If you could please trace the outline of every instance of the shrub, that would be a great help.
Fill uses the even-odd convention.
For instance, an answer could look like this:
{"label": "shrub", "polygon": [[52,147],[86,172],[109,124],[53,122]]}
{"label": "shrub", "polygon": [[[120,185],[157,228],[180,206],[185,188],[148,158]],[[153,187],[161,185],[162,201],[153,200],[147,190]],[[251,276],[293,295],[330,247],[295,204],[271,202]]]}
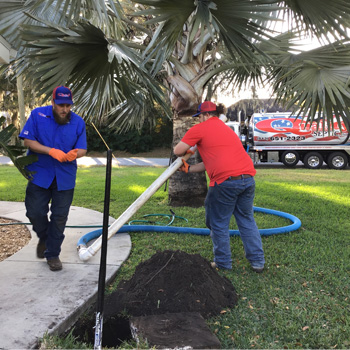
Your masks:
{"label": "shrub", "polygon": [[[114,151],[118,150],[132,153],[147,152],[157,147],[166,147],[171,146],[172,140],[172,121],[165,117],[161,117],[157,119],[156,125],[151,131],[149,127],[146,123],[140,132],[134,129],[124,133],[116,133],[115,129],[112,129],[107,126],[103,126],[97,129],[110,149]],[[87,125],[87,135],[88,151],[95,151],[102,152],[106,150],[106,146],[92,125]]]}

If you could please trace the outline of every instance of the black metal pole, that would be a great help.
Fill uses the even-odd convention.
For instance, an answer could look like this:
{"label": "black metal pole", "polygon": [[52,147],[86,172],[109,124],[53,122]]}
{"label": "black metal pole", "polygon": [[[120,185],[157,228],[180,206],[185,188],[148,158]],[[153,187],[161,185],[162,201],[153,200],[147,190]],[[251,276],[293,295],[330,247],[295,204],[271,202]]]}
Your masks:
{"label": "black metal pole", "polygon": [[103,318],[105,281],[106,275],[107,250],[108,234],[109,218],[109,214],[110,196],[112,160],[112,151],[108,149],[107,154],[106,174],[105,187],[104,209],[103,218],[102,241],[101,249],[100,268],[99,272],[98,293],[96,316],[95,333],[95,338],[94,349],[102,349]]}

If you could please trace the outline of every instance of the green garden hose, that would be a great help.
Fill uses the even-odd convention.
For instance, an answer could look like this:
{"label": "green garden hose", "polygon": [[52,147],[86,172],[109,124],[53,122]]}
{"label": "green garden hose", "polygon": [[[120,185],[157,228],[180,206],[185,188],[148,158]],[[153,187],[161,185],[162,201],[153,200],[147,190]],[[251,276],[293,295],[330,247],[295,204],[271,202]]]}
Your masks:
{"label": "green garden hose", "polygon": [[[171,214],[158,214],[160,213],[153,214],[149,214],[143,215],[144,218],[153,217],[166,217],[170,220],[169,221],[165,226],[169,226],[172,225],[175,220],[176,219],[180,219],[185,221],[187,222],[189,221],[185,218],[180,216],[175,215],[174,211],[170,209]],[[135,223],[143,223],[150,224],[163,225],[163,223],[158,221],[146,220],[133,220],[129,222],[128,225],[131,225]]]}

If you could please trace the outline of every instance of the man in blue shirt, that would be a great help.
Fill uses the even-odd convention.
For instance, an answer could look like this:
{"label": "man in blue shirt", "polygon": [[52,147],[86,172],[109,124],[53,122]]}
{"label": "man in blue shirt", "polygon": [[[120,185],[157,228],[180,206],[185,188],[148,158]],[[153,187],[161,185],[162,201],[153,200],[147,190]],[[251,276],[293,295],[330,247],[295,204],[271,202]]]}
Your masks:
{"label": "man in blue shirt", "polygon": [[[49,266],[52,271],[62,270],[62,265],[59,256],[64,238],[64,231],[73,197],[76,178],[77,166],[76,159],[85,155],[87,150],[85,122],[80,116],[71,111],[73,103],[71,90],[63,85],[54,89],[51,106],[40,107],[33,110],[19,136],[24,141],[24,145],[29,148],[28,154],[36,154],[39,160],[29,165],[26,168],[33,173],[33,178],[28,182],[25,201],[26,209],[26,214],[33,226],[33,230],[37,233],[39,240],[37,247],[37,258],[46,258]],[[51,200],[51,212],[50,219],[48,218],[49,206]]]}

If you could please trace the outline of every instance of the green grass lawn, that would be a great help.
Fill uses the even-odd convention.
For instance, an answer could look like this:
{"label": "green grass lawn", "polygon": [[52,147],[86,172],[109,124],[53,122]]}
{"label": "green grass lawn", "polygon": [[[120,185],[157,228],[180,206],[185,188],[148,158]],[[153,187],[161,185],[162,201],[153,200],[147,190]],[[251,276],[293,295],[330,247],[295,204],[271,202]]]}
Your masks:
{"label": "green grass lawn", "polygon": [[[259,274],[252,272],[244,256],[242,244],[239,237],[231,237],[231,244],[234,262],[232,272],[219,272],[231,281],[239,294],[239,301],[236,307],[208,321],[208,325],[220,340],[223,348],[253,349],[258,348],[292,349],[301,348],[350,348],[350,195],[350,170],[339,171],[324,169],[319,170],[272,168],[268,169],[257,169],[255,206],[284,211],[296,216],[302,221],[302,227],[297,231],[286,234],[263,237],[263,242],[267,264],[265,273]],[[209,260],[213,260],[210,237],[178,234],[132,233],[132,253],[121,268],[115,281],[107,290],[113,290],[121,279],[129,279],[140,262],[149,258],[158,250],[173,249],[200,254]],[[165,170],[161,168],[113,168],[111,192],[110,215],[116,218]],[[103,167],[79,168],[73,205],[103,211],[105,172]],[[26,181],[13,166],[0,166],[0,200],[11,201],[24,201]],[[133,219],[141,219],[143,214],[158,213],[170,213],[164,185],[139,211]],[[205,228],[203,207],[198,209],[182,207],[174,209],[177,215],[187,218],[189,222],[176,221],[176,225]],[[256,214],[256,220],[259,228],[279,227],[290,224],[288,220],[265,214]],[[237,228],[232,220],[232,230]]]}

